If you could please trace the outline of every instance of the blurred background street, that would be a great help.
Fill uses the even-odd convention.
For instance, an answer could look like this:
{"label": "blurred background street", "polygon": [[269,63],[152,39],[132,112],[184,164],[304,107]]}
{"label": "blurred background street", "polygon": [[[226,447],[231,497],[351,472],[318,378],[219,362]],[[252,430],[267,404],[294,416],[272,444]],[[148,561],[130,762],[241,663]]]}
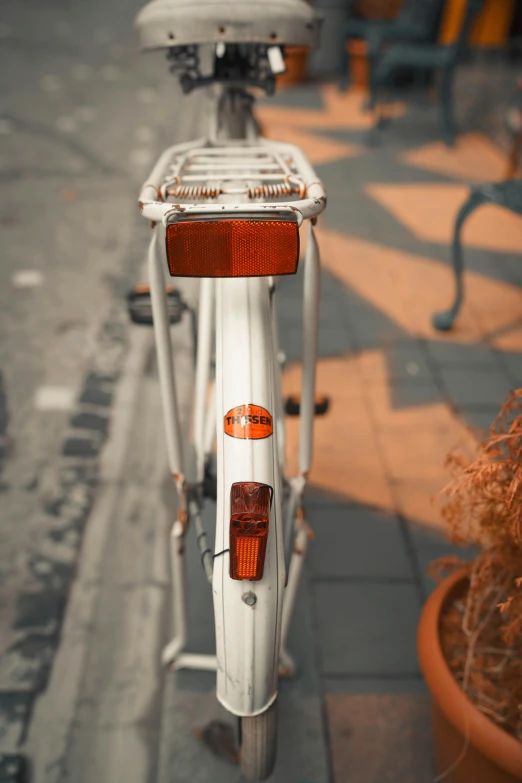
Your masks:
{"label": "blurred background street", "polygon": [[[198,741],[193,731],[218,713],[211,674],[162,672],[159,654],[170,633],[167,533],[175,512],[175,498],[167,470],[152,331],[128,324],[126,290],[142,280],[149,229],[136,207],[137,192],[158,154],[169,144],[205,135],[204,95],[183,98],[161,55],[140,56],[131,23],[140,5],[134,0],[64,4],[4,1],[0,15],[1,57],[0,158],[2,259],[0,269],[0,783],[223,782],[242,779],[234,766],[213,757]],[[477,48],[455,75],[454,104],[459,135],[453,148],[441,140],[439,110],[430,84],[413,97],[406,88],[394,95],[390,122],[379,128],[363,106],[366,92],[355,85],[341,93],[319,54],[310,61],[309,78],[260,103],[259,116],[265,135],[302,146],[327,188],[330,204],[318,227],[323,266],[317,391],[331,397],[329,414],[316,420],[316,450],[306,510],[315,533],[290,641],[300,676],[282,684],[280,760],[273,783],[427,783],[433,779],[428,695],[416,660],[415,633],[421,606],[435,584],[424,573],[431,559],[456,550],[445,541],[436,493],[446,484],[445,454],[460,441],[470,454],[509,391],[522,385],[522,218],[501,206],[484,206],[468,220],[463,234],[467,274],[465,303],[452,331],[442,333],[432,326],[432,314],[450,305],[454,289],[450,246],[455,215],[473,183],[501,181],[507,176],[510,139],[504,119],[518,90],[519,58]],[[279,308],[287,393],[299,391],[302,281],[281,279]],[[211,597],[198,566],[190,576],[191,649],[213,652]],[[188,423],[193,384],[192,334],[188,317],[173,330],[179,366],[179,393]],[[297,440],[297,419],[288,418],[288,462],[293,462]],[[197,307],[197,285],[184,283],[184,297]]]}

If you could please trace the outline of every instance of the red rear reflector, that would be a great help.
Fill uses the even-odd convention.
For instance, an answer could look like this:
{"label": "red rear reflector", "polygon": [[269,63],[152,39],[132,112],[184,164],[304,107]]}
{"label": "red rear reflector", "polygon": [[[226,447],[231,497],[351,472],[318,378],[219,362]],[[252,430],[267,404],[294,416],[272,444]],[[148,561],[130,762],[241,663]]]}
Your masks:
{"label": "red rear reflector", "polygon": [[256,581],[262,579],[268,534],[270,502],[272,489],[267,485],[253,482],[233,483],[231,490],[230,551],[230,575],[232,579]]}
{"label": "red rear reflector", "polygon": [[179,220],[167,226],[166,243],[168,264],[171,276],[198,277],[228,277],[275,276],[296,273],[299,257],[299,232],[297,222],[293,220],[271,219],[234,219],[222,218],[217,220],[205,220],[199,219]]}

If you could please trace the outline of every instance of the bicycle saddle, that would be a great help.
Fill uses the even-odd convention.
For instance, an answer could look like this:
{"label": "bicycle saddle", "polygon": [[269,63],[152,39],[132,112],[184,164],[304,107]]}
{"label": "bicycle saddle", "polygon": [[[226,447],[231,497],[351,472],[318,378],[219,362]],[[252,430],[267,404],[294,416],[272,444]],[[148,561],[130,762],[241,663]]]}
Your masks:
{"label": "bicycle saddle", "polygon": [[151,0],[137,15],[136,24],[142,48],[148,50],[201,44],[234,43],[245,43],[275,45],[306,46],[317,47],[320,21],[312,7],[304,0],[229,0],[225,3],[221,0]]}

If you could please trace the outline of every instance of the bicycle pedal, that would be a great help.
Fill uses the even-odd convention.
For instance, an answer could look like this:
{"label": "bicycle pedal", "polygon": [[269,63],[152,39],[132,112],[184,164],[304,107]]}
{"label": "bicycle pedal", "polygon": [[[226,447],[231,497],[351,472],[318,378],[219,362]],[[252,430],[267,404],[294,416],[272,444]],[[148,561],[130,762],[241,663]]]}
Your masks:
{"label": "bicycle pedal", "polygon": [[206,466],[203,481],[203,497],[216,501],[217,501],[217,476],[211,473],[210,469]]}
{"label": "bicycle pedal", "polygon": [[[296,395],[290,395],[285,401],[285,413],[289,416],[296,416],[300,415],[300,397]],[[314,416],[321,416],[326,414],[329,408],[330,398],[324,395],[316,398],[314,406]]]}
{"label": "bicycle pedal", "polygon": [[[153,320],[150,290],[149,286],[143,285],[136,285],[127,295],[127,306],[130,319],[134,323],[142,325],[153,325]],[[171,324],[176,324],[181,321],[183,313],[186,307],[179,290],[175,289],[171,286],[166,286],[168,316]]]}
{"label": "bicycle pedal", "polygon": [[280,663],[278,669],[278,674],[279,678],[284,679],[293,679],[296,675],[296,670],[290,667],[285,666]]}

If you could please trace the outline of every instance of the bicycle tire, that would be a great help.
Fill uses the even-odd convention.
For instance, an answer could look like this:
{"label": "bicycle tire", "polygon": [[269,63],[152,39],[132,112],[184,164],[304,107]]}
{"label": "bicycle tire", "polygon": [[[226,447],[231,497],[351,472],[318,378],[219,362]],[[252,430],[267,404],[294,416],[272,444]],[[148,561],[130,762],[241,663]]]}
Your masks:
{"label": "bicycle tire", "polygon": [[269,708],[258,716],[241,718],[240,730],[241,734],[241,742],[239,759],[241,771],[248,781],[262,781],[269,777],[273,770],[275,765],[277,745],[277,698]]}

